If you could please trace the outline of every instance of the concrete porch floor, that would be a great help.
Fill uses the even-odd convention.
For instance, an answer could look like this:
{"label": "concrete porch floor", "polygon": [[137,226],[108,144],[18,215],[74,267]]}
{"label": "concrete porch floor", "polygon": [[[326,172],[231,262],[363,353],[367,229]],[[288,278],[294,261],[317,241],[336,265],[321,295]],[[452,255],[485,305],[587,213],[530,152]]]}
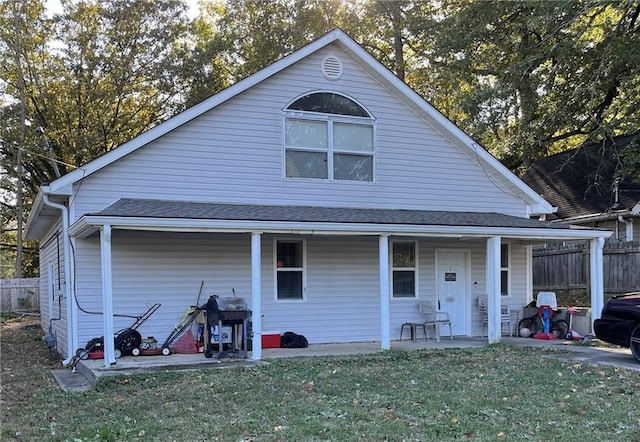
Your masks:
{"label": "concrete porch floor", "polygon": [[[116,360],[117,363],[105,368],[103,359],[83,360],[78,362],[77,371],[93,383],[100,377],[121,374],[130,374],[141,372],[211,368],[221,368],[242,365],[253,365],[273,359],[301,357],[325,357],[373,354],[380,351],[380,342],[355,342],[353,343],[318,344],[311,344],[306,348],[273,348],[263,349],[261,362],[252,360],[252,352],[248,352],[248,358],[244,359],[231,352],[232,357],[219,359],[215,352],[213,358],[205,358],[202,353],[192,354],[172,354],[168,356],[125,356]],[[392,341],[390,349],[407,351],[423,349],[436,349],[481,347],[487,345],[487,338],[443,338],[439,343],[431,339],[427,340],[421,339],[414,342],[410,340]]]}
{"label": "concrete porch floor", "polygon": [[[126,356],[118,359],[114,365],[105,368],[103,359],[79,361],[76,374],[69,369],[53,370],[52,375],[65,391],[84,391],[90,388],[100,377],[170,370],[218,369],[267,363],[271,359],[302,357],[325,357],[373,354],[380,351],[380,342],[366,342],[361,343],[327,344],[313,344],[306,348],[292,349],[279,348],[263,349],[261,361],[251,360],[251,351],[248,359],[236,358],[217,359],[215,353],[213,358],[205,358],[203,354],[174,354],[167,356]],[[617,366],[640,371],[640,364],[633,358],[629,349],[586,346],[563,340],[550,341],[511,337],[502,337],[501,343],[509,345],[534,347],[560,350],[555,356],[582,362]],[[405,351],[424,349],[478,348],[488,345],[487,338],[456,337],[452,342],[446,337],[437,342],[432,339],[427,340],[419,339],[415,342],[410,340],[392,341],[390,349]]]}

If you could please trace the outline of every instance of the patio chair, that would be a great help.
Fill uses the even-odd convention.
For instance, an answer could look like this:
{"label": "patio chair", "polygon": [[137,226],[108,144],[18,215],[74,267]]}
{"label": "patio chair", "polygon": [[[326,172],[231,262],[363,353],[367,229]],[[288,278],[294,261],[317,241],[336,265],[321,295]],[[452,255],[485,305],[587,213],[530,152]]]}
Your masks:
{"label": "patio chair", "polygon": [[[487,296],[482,296],[478,298],[478,307],[482,315],[482,322],[483,326],[482,337],[487,336],[484,332],[486,327],[488,327],[488,309],[487,304],[488,300]],[[511,322],[511,314],[508,306],[501,306],[501,313],[500,317],[501,327],[501,335],[502,333],[502,329],[505,324],[508,326],[509,334],[510,337],[513,336],[513,328]]]}
{"label": "patio chair", "polygon": [[453,340],[450,316],[448,312],[439,311],[435,307],[433,303],[427,301],[423,301],[418,304],[419,309],[423,316],[425,327],[430,326],[434,326],[436,341],[440,342],[440,331],[439,329],[441,325],[448,325],[449,329],[450,339]]}

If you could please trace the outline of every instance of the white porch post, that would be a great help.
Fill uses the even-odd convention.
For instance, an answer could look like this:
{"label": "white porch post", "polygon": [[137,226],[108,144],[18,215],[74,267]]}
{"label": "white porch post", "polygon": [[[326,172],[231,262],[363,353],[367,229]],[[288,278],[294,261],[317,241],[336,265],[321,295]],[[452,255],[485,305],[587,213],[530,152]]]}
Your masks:
{"label": "white porch post", "polygon": [[603,254],[604,238],[596,238],[590,240],[590,277],[591,305],[592,325],[594,320],[600,318],[601,312],[604,305],[604,292],[603,269]]}
{"label": "white porch post", "polygon": [[111,241],[111,226],[107,224],[102,226],[100,233],[101,255],[102,277],[103,314],[104,330],[104,364],[107,368],[112,364],[116,364],[114,342],[113,307],[112,272]]}
{"label": "white porch post", "polygon": [[390,349],[390,312],[389,289],[389,235],[381,235],[379,238],[379,267],[380,289],[380,302],[381,336],[381,349],[386,350]]}
{"label": "white porch post", "polygon": [[490,344],[499,342],[501,337],[501,320],[500,316],[501,306],[500,280],[501,242],[501,237],[495,236],[487,239],[486,268],[487,304],[488,316],[488,321],[487,325],[488,333],[488,341]]}
{"label": "white porch post", "polygon": [[526,252],[526,290],[525,299],[527,304],[533,300],[533,246],[528,244],[525,248]]}
{"label": "white porch post", "polygon": [[251,235],[251,273],[252,295],[252,329],[253,333],[252,344],[252,360],[260,360],[262,351],[261,340],[262,333],[261,320],[261,232],[253,232]]}

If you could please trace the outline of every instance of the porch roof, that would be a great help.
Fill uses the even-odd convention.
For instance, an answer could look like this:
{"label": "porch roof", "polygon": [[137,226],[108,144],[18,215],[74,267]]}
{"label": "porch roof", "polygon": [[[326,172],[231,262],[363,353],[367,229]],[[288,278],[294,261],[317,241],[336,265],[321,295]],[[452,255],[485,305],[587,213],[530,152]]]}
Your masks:
{"label": "porch roof", "polygon": [[494,235],[524,237],[584,239],[609,236],[610,232],[583,228],[490,212],[469,212],[360,208],[277,205],[224,204],[218,203],[122,198],[98,212],[86,215],[73,225],[70,233],[75,236],[85,237],[95,232],[100,225],[107,224],[120,229],[184,231],[226,231],[247,232],[251,231],[276,232],[323,233],[376,234],[466,236],[490,236]]}

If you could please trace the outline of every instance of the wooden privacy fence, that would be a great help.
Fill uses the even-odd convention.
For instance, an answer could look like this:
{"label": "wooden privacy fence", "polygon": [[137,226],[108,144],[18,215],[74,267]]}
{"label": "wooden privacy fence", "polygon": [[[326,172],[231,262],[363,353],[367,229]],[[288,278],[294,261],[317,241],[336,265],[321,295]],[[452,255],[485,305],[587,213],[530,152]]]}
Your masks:
{"label": "wooden privacy fence", "polygon": [[35,312],[39,311],[40,301],[39,293],[40,289],[39,284],[39,278],[24,278],[20,279],[4,279],[0,280],[0,312]]}
{"label": "wooden privacy fence", "polygon": [[[589,268],[590,262],[590,252],[588,242],[576,243],[554,244],[533,248],[533,280],[534,292],[543,291],[553,291],[557,293],[574,294],[586,293],[590,290]],[[604,246],[603,253],[603,262],[604,290],[606,298],[615,295],[628,292],[640,291],[640,241],[607,241]]]}

